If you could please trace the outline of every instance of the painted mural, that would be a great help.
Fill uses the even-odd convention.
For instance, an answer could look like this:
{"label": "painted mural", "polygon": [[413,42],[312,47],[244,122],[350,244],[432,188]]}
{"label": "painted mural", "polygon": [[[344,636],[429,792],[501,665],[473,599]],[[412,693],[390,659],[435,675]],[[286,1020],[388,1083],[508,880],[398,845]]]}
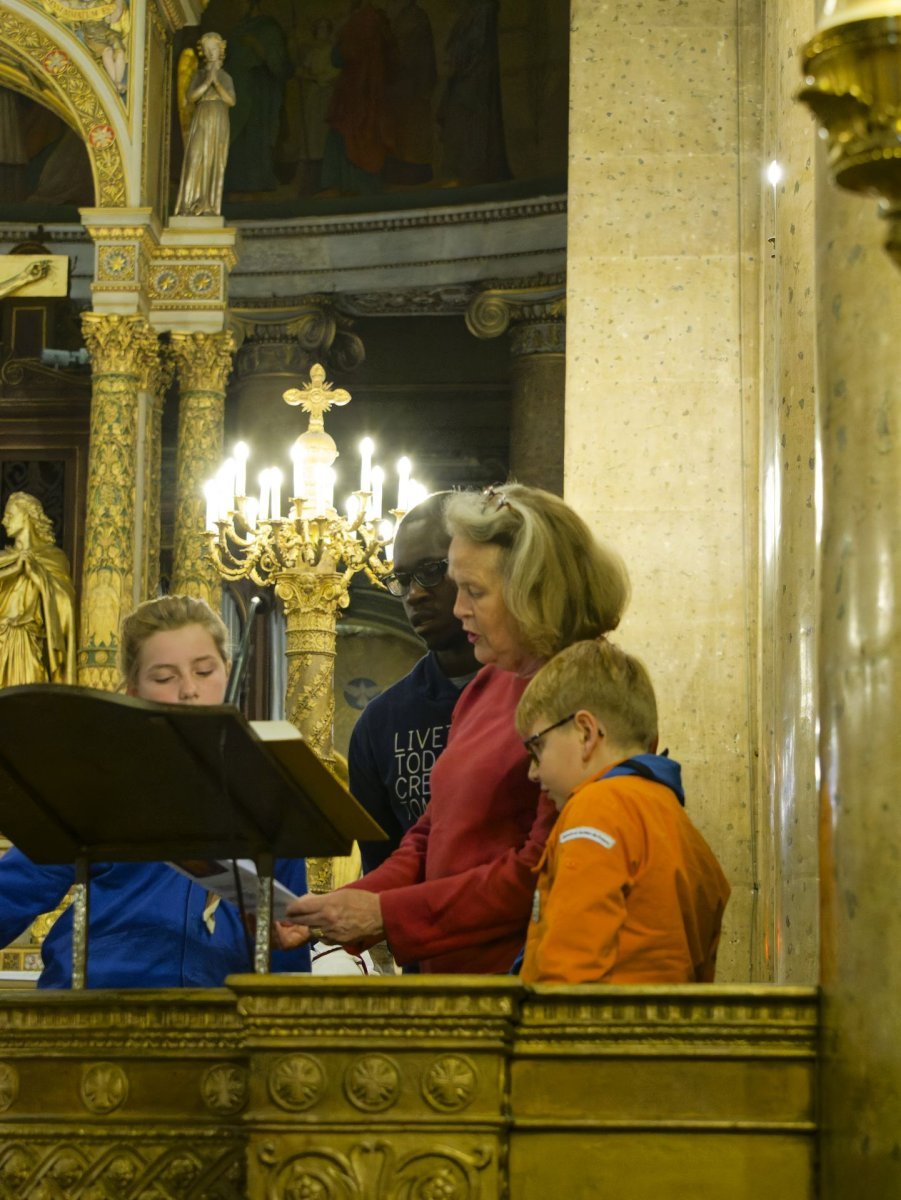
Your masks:
{"label": "painted mural", "polygon": [[43,9],[71,31],[86,47],[103,68],[120,98],[126,99],[128,88],[128,65],[131,19],[129,0],[32,0],[36,7]]}
{"label": "painted mural", "polygon": [[[231,114],[231,142],[225,182],[226,209],[244,204],[289,206],[297,202],[409,193],[414,203],[447,203],[450,188],[505,190],[532,181],[562,186],[565,173],[567,102],[567,6],[556,0],[290,0],[210,0],[200,28],[222,33],[227,40],[226,63],[238,100]],[[181,49],[191,51],[197,32],[182,31]],[[181,158],[175,149],[173,179]]]}
{"label": "painted mural", "polygon": [[[0,207],[7,216],[17,219],[57,217],[61,219],[77,219],[75,208],[94,204],[94,188],[89,159],[82,139],[63,121],[48,109],[10,89],[0,87]],[[71,209],[66,213],[59,212],[60,208]]]}

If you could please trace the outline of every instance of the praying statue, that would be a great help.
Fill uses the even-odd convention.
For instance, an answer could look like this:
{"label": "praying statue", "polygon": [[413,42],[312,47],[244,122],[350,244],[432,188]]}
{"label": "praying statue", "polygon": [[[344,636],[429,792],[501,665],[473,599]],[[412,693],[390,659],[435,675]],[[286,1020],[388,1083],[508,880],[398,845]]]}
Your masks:
{"label": "praying statue", "polygon": [[7,502],[2,521],[13,546],[0,551],[0,687],[39,682],[75,683],[75,636],[74,589],[66,556],[55,544],[51,523],[38,499],[24,492],[13,492]]}
{"label": "praying statue", "polygon": [[221,211],[224,178],[230,138],[230,122],[229,111],[237,102],[232,78],[222,68],[226,44],[218,33],[208,32],[199,40],[204,62],[193,72],[184,97],[191,111],[190,126],[187,136],[181,179],[175,210],[175,215],[188,216],[219,215]]}

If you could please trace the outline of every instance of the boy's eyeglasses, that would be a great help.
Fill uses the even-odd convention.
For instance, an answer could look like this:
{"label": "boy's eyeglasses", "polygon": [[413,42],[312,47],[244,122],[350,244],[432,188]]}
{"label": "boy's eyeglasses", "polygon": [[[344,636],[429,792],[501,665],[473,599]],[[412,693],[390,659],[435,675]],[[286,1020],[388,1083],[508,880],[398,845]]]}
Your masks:
{"label": "boy's eyeglasses", "polygon": [[574,712],[550,725],[541,731],[524,740],[523,744],[532,762],[536,767],[540,765],[541,741],[548,733],[574,719],[576,713]]}
{"label": "boy's eyeglasses", "polygon": [[439,560],[431,560],[420,563],[410,572],[398,571],[385,576],[383,581],[391,594],[397,597],[402,597],[408,594],[411,586],[414,581],[422,588],[431,589],[439,585],[445,577],[448,569],[448,560],[444,558]]}

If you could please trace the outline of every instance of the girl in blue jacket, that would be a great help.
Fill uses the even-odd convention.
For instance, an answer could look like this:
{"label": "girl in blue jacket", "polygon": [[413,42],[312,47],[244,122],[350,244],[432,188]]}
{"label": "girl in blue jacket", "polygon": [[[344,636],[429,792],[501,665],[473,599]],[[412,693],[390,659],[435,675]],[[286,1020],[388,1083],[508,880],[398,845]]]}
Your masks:
{"label": "girl in blue jacket", "polygon": [[[88,987],[220,987],[228,974],[253,971],[238,910],[163,863],[104,863],[91,866]],[[205,602],[184,596],[167,596],[141,604],[122,624],[121,663],[127,694],[159,702],[213,705],[222,703],[228,676],[227,632],[223,622]],[[5,945],[24,931],[38,915],[56,908],[74,882],[73,866],[39,866],[13,848],[0,859],[0,945]],[[72,907],[53,924],[42,945],[43,968],[38,987],[68,987],[71,983],[72,941]],[[298,859],[280,859],[276,865],[276,876],[297,895],[306,892],[305,863]],[[309,950],[305,947],[272,953],[274,971],[310,971]]]}

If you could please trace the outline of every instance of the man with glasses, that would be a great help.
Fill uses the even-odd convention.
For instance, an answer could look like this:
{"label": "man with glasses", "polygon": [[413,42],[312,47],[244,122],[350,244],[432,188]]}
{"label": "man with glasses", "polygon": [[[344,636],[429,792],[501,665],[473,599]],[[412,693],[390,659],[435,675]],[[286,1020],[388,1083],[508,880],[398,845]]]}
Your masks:
{"label": "man with glasses", "polygon": [[457,589],[447,574],[447,557],[450,539],[444,525],[443,510],[449,491],[430,496],[402,518],[394,541],[394,572],[384,580],[390,592],[401,600],[411,626],[429,650],[406,677],[369,702],[355,725],[349,747],[350,791],[389,835],[390,840],[360,844],[364,873],[373,870],[395,850],[405,832],[420,818],[428,803],[431,768],[445,745],[452,712],[461,691],[479,669],[472,647],[453,611]]}

